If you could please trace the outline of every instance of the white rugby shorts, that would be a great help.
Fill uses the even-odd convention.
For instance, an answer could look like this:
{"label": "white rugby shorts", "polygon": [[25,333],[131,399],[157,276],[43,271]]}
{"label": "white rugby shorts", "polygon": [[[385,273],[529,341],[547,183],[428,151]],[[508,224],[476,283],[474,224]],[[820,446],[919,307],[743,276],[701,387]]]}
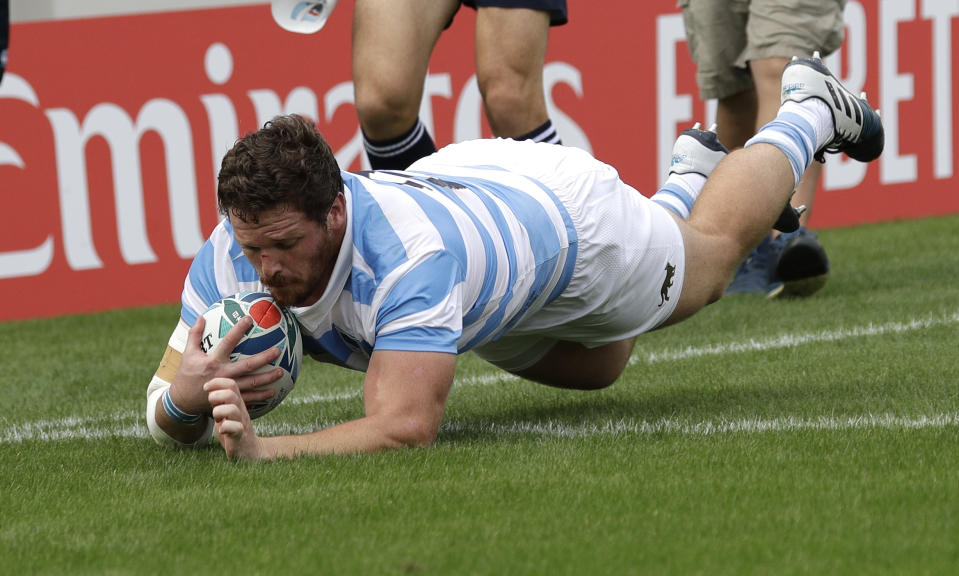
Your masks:
{"label": "white rugby shorts", "polygon": [[576,262],[571,282],[559,297],[539,310],[529,313],[508,333],[499,339],[473,349],[479,356],[507,370],[515,371],[530,367],[543,357],[558,340],[574,341],[591,348],[630,338],[656,328],[670,316],[679,299],[683,284],[685,268],[684,244],[679,227],[667,210],[647,198],[621,180],[615,169],[577,148],[524,141],[489,139],[465,142],[448,146],[413,165],[417,171],[444,172],[443,167],[479,165],[494,165],[536,179],[554,192],[568,211],[577,233],[578,241]]}

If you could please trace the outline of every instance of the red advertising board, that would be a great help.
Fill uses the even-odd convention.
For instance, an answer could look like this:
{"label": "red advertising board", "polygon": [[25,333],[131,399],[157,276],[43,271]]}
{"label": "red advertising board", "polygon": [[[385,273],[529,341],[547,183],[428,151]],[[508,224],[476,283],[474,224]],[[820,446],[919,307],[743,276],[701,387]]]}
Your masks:
{"label": "red advertising board", "polygon": [[[323,31],[310,36],[285,32],[273,22],[268,5],[12,25],[9,69],[0,86],[0,182],[5,216],[0,239],[0,321],[177,301],[190,259],[219,218],[215,206],[215,173],[220,157],[237,138],[276,114],[295,112],[313,118],[326,135],[344,168],[361,169],[364,160],[352,98],[350,43],[352,1],[342,0]],[[819,228],[959,212],[957,165],[959,3],[954,0],[851,0],[846,10],[847,39],[830,64],[851,87],[864,90],[882,111],[887,133],[887,150],[880,160],[867,166],[836,157],[827,164],[812,223]],[[545,79],[552,115],[565,144],[583,147],[618,168],[624,179],[649,196],[661,182],[675,135],[696,120],[709,121],[711,107],[698,98],[681,19],[673,1],[604,0],[601,6],[570,0],[570,24],[551,30]],[[421,113],[439,145],[489,135],[473,74],[473,12],[462,10],[435,50]]]}

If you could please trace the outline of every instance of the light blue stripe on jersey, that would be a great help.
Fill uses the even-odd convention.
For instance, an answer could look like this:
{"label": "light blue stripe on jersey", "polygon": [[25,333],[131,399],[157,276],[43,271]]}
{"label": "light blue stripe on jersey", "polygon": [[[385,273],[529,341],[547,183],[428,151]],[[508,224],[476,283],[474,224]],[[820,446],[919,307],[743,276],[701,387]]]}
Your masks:
{"label": "light blue stripe on jersey", "polygon": [[561,277],[551,292],[546,301],[547,304],[559,296],[566,288],[571,280],[575,267],[577,253],[578,239],[578,235],[572,220],[568,212],[554,192],[540,182],[531,179],[530,181],[536,184],[553,202],[565,225],[568,246],[566,259]]}
{"label": "light blue stripe on jersey", "polygon": [[[461,350],[466,351],[484,340],[499,327],[513,296],[513,288],[517,274],[516,250],[512,234],[507,221],[500,208],[484,191],[479,188],[476,182],[471,182],[464,179],[457,179],[457,182],[466,186],[475,193],[477,197],[485,206],[496,225],[506,253],[508,270],[507,290],[501,297],[498,307],[487,319],[483,327]],[[473,321],[468,324],[464,321],[464,328],[476,322],[488,303],[489,299],[489,294],[484,302],[477,302],[474,309],[478,311]],[[491,280],[495,281],[495,273]]]}
{"label": "light blue stripe on jersey", "polygon": [[399,186],[419,205],[442,238],[445,248],[455,257],[459,264],[458,269],[460,273],[457,281],[463,281],[465,277],[465,272],[468,265],[468,259],[467,250],[459,227],[447,208],[421,190],[411,186]]}
{"label": "light blue stripe on jersey", "polygon": [[457,341],[459,337],[459,333],[447,329],[434,327],[412,326],[398,331],[377,337],[376,349],[385,350],[413,350],[425,352],[440,352],[457,354]]}
{"label": "light blue stripe on jersey", "polygon": [[[375,199],[357,178],[343,171],[344,180],[352,192],[352,201],[355,214],[363,215],[361,229],[355,230],[353,240],[356,248],[374,274],[374,282],[378,283],[387,275],[407,260],[406,249]],[[373,290],[365,290],[358,294],[354,292],[353,297],[355,301],[365,304],[369,304],[373,295],[375,286]]]}
{"label": "light blue stripe on jersey", "polygon": [[[494,338],[499,338],[522,318],[531,305],[548,286],[553,274],[561,248],[552,223],[541,204],[529,196],[517,194],[494,182],[483,182],[483,187],[488,190],[512,208],[513,212],[527,229],[534,260],[536,264],[536,272],[526,300],[510,321],[499,327]],[[537,232],[536,227],[542,221],[531,217],[538,213],[542,214],[550,224],[547,229]]]}
{"label": "light blue stripe on jersey", "polygon": [[[400,319],[441,305],[450,297],[456,285],[462,282],[464,274],[461,265],[457,263],[449,251],[441,251],[433,254],[404,275],[395,285],[379,308],[376,321],[377,341],[384,327]],[[450,330],[455,330],[456,335],[453,339],[453,350],[455,353],[455,341],[461,331],[449,326]],[[379,340],[375,345],[379,348]]]}
{"label": "light blue stripe on jersey", "polygon": [[[521,319],[523,315],[533,303],[548,287],[562,249],[550,216],[540,202],[524,193],[518,193],[510,187],[489,180],[474,178],[460,178],[459,181],[476,185],[485,190],[510,207],[511,211],[527,230],[536,268],[534,280],[526,300],[510,321],[496,330],[495,338],[499,337]],[[552,199],[564,221],[566,227],[569,250],[567,254],[562,277],[550,293],[547,303],[559,295],[568,284],[575,264],[575,253],[576,233],[568,213],[552,192],[542,185],[534,182]],[[486,336],[491,333],[484,328],[482,335]],[[511,273],[511,292],[513,285]],[[503,321],[500,315],[498,322]]]}
{"label": "light blue stripe on jersey", "polygon": [[[209,305],[238,291],[238,285],[234,284],[227,289],[227,293],[221,293],[221,285],[226,285],[227,279],[216,277],[218,263],[214,261],[216,254],[214,241],[227,242],[226,249],[237,283],[259,282],[259,278],[255,268],[245,257],[241,248],[233,236],[233,228],[228,220],[222,220],[222,227],[218,227],[197,253],[189,270],[187,281],[194,292],[203,302]],[[181,317],[191,325],[204,310],[196,310],[186,301],[186,290],[181,297]]]}
{"label": "light blue stripe on jersey", "polygon": [[492,236],[482,222],[450,186],[454,186],[464,190],[469,190],[474,196],[481,197],[475,190],[456,183],[447,182],[438,178],[429,178],[429,182],[435,190],[441,193],[463,211],[470,219],[474,225],[483,243],[486,265],[483,282],[473,305],[463,316],[463,326],[469,326],[480,318],[493,294],[499,265]]}
{"label": "light blue stripe on jersey", "polygon": [[[214,258],[214,247],[209,239],[202,246],[194,258],[188,273],[188,281],[196,293],[206,302],[214,302],[220,298],[215,277]],[[194,310],[186,301],[186,291],[181,296],[181,316],[189,325],[193,325],[202,310]]]}
{"label": "light blue stripe on jersey", "polygon": [[340,360],[345,363],[351,355],[353,351],[344,341],[339,334],[334,330],[330,330],[317,339],[320,345],[328,352]]}

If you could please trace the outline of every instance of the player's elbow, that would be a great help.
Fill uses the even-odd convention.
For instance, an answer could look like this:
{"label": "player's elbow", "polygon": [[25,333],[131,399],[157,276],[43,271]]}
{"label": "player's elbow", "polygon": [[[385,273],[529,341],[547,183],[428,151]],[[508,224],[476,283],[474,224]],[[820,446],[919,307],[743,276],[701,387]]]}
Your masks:
{"label": "player's elbow", "polygon": [[440,422],[431,418],[419,416],[409,416],[407,417],[394,419],[389,426],[388,436],[392,447],[400,448],[405,447],[424,447],[433,444],[438,435]]}

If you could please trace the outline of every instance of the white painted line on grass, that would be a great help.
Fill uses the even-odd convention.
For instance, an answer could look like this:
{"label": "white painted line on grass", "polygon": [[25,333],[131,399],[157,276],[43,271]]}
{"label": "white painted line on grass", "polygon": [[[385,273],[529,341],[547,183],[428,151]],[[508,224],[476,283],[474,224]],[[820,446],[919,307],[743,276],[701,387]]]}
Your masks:
{"label": "white painted line on grass", "polygon": [[[714,355],[721,355],[784,348],[847,339],[900,333],[959,323],[959,312],[927,318],[814,332],[782,335],[762,340],[752,340],[700,347],[689,347],[676,350],[633,355],[629,364],[641,362],[651,364]],[[128,411],[89,417],[69,417],[12,424],[0,421],[0,444],[30,441],[48,441],[118,437],[148,437],[141,411]],[[792,429],[840,429],[872,426],[882,428],[915,428],[956,425],[957,414],[940,415],[909,420],[887,415],[883,416],[855,417],[856,421],[864,424],[845,425],[834,423],[831,419],[815,421],[800,420]],[[748,420],[735,423],[705,423],[691,424],[680,421],[665,420],[657,423],[622,423],[615,425],[639,433],[671,432],[688,433],[701,433],[686,430],[709,429],[716,427],[716,432],[749,431],[761,431],[761,424],[750,424]],[[292,396],[285,403],[297,405],[353,400],[361,397],[361,390]],[[516,376],[500,371],[456,379],[454,386],[472,386],[496,384],[519,380]],[[508,428],[530,427],[530,430],[550,430],[551,424],[515,423]],[[296,430],[277,424],[261,425],[257,428],[269,433],[269,428],[276,428],[279,433],[296,433]],[[791,430],[788,419],[782,422],[777,420],[756,422],[771,422],[769,430]],[[565,432],[551,432],[550,435],[564,436]],[[317,424],[310,431],[325,425]],[[453,423],[445,426],[453,427],[458,425]]]}
{"label": "white painted line on grass", "polygon": [[489,434],[497,436],[529,435],[566,438],[576,438],[596,436],[625,436],[667,434],[706,436],[736,433],[752,434],[770,432],[784,432],[816,430],[909,429],[944,428],[959,425],[959,413],[945,414],[925,415],[907,417],[887,414],[839,417],[824,417],[804,418],[789,416],[768,419],[758,418],[693,422],[675,418],[669,418],[653,421],[629,419],[599,423],[568,424],[551,420],[536,422],[522,421],[503,424],[493,423],[472,423],[452,422],[443,427],[443,431]]}
{"label": "white painted line on grass", "polygon": [[630,360],[631,365],[639,362],[654,363],[715,355],[761,351],[837,341],[846,339],[902,333],[959,323],[959,312],[937,316],[931,316],[924,319],[915,319],[904,322],[891,322],[877,325],[872,323],[862,326],[814,332],[782,335],[766,339],[737,342],[699,347],[689,347],[677,350],[660,352],[651,352],[645,355],[634,353]]}
{"label": "white painted line on grass", "polygon": [[[769,418],[723,419],[712,421],[690,421],[677,418],[666,418],[652,421],[631,419],[613,420],[596,423],[568,423],[552,420],[497,423],[452,421],[443,424],[440,434],[449,433],[461,433],[497,436],[529,436],[561,438],[615,437],[646,436],[664,434],[691,436],[710,436],[728,434],[754,434],[805,431],[888,430],[910,430],[937,429],[959,426],[959,413],[942,413],[931,415],[904,416],[891,414],[872,414],[853,416],[826,416],[807,418],[792,416]],[[114,438],[149,438],[147,428],[139,421],[116,421],[93,425],[65,420],[55,424],[51,421],[45,426],[27,425],[8,428],[0,437],[0,443],[12,444],[33,441],[48,442],[70,440],[92,440]],[[316,422],[308,426],[286,424],[281,422],[263,422],[256,425],[258,433],[268,436],[283,434],[303,434],[332,425],[336,422]]]}

